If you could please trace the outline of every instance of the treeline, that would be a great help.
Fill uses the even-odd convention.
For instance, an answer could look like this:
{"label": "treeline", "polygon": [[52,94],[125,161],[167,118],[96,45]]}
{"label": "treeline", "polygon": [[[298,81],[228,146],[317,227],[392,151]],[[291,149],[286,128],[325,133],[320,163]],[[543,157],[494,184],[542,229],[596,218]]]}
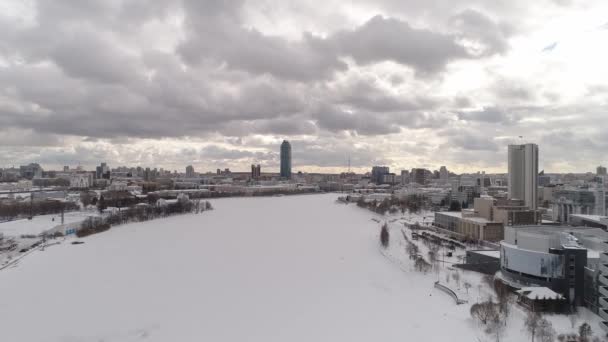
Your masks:
{"label": "treeline", "polygon": [[44,200],[38,200],[21,202],[15,201],[4,201],[0,202],[0,218],[4,220],[9,220],[24,217],[51,214],[58,214],[64,211],[78,210],[78,204],[49,199]]}
{"label": "treeline", "polygon": [[187,193],[192,198],[214,198],[237,197],[266,197],[280,195],[295,195],[299,194],[314,193],[319,191],[312,189],[307,188],[305,189],[296,189],[287,191],[283,189],[279,189],[270,191],[262,192],[253,192],[244,190],[242,191],[235,191],[225,192],[213,191],[201,192]]}
{"label": "treeline", "polygon": [[[417,245],[412,241],[408,237],[404,230],[401,231],[406,242],[405,250],[411,260],[414,260],[414,266],[416,270],[425,274],[432,269],[432,265],[425,260],[423,256],[419,254],[419,249]],[[434,255],[429,255],[434,262]]]}
{"label": "treeline", "polygon": [[423,195],[413,194],[403,198],[399,198],[393,195],[390,198],[386,198],[380,201],[375,199],[371,201],[366,201],[363,195],[357,202],[358,207],[366,208],[375,212],[383,215],[387,213],[396,213],[400,211],[403,215],[407,211],[416,213],[428,207],[428,201]]}
{"label": "treeline", "polygon": [[213,208],[210,202],[206,201],[182,199],[172,203],[167,203],[158,206],[154,205],[136,205],[132,206],[127,209],[112,212],[107,215],[100,217],[90,217],[83,221],[79,230],[75,233],[79,238],[109,230],[111,227],[132,222],[141,222],[174,215],[186,213],[200,213]]}

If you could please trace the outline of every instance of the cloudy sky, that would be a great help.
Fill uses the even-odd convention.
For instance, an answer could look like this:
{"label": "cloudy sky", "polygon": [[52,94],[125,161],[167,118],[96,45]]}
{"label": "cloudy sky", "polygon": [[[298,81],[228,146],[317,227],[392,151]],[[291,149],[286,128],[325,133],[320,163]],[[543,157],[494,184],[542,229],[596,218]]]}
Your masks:
{"label": "cloudy sky", "polygon": [[497,1],[475,0],[164,0],[1,0],[0,5],[0,167],[38,161],[47,169],[64,165],[92,167],[102,160],[113,166],[130,165],[155,166],[181,170],[190,163],[200,172],[219,167],[245,171],[252,162],[263,164],[263,170],[277,170],[279,144],[284,138],[292,142],[294,170],[332,172],[345,170],[349,157],[354,170],[367,171],[373,164],[385,164],[396,170],[445,165],[457,172],[478,171],[505,172],[507,143],[537,142],[541,150],[541,167],[551,172],[590,171],[608,159],[608,1],[524,0]]}

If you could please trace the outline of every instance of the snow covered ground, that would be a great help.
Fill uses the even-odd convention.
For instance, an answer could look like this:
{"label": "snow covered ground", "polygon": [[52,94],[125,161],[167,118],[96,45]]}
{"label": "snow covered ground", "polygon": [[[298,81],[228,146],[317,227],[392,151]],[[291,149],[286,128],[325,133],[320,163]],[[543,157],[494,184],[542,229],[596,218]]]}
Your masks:
{"label": "snow covered ground", "polygon": [[[34,216],[31,220],[25,219],[21,219],[0,223],[0,233],[2,233],[6,236],[11,236],[30,235],[28,234],[36,235],[61,224],[61,214],[52,214],[48,215],[44,215]],[[81,221],[90,216],[96,216],[99,214],[95,211],[77,211],[73,212],[68,212],[64,213],[64,223],[71,223]]]}
{"label": "snow covered ground", "polygon": [[[400,253],[396,222],[392,224],[391,246],[389,259],[379,251],[378,236],[380,224],[372,220],[377,215],[352,205],[335,204],[336,194],[259,198],[230,198],[214,200],[213,211],[115,227],[107,232],[85,238],[82,245],[63,244],[32,253],[17,266],[0,272],[0,316],[2,339],[8,341],[116,342],[131,341],[349,341],[481,341],[490,340],[469,317],[469,305],[457,305],[444,293],[432,288],[437,275],[417,273]],[[523,329],[522,312],[513,315],[511,327],[502,341],[528,341]],[[558,317],[553,322],[571,327],[566,317]],[[479,282],[480,275],[468,273],[462,277]]]}

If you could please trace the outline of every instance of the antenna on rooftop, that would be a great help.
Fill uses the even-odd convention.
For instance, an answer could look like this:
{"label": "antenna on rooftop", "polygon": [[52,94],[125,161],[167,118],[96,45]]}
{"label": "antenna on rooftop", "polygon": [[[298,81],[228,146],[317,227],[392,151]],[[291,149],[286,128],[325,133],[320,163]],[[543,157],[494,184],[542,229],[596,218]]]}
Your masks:
{"label": "antenna on rooftop", "polygon": [[351,171],[351,164],[350,155],[348,158],[348,173],[352,172]]}

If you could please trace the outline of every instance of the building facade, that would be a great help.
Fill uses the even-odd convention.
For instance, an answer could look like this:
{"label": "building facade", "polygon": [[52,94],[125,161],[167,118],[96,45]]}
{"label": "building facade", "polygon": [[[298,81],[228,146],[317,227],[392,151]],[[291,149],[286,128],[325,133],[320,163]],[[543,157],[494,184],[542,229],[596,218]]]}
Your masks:
{"label": "building facade", "polygon": [[252,164],[251,167],[251,179],[257,180],[258,179],[261,177],[261,166],[260,164],[254,165],[256,164]]}
{"label": "building facade", "polygon": [[526,206],[533,210],[537,209],[538,173],[538,146],[535,144],[525,144],[521,145],[508,145],[508,189],[509,199],[516,199],[523,200]]}
{"label": "building facade", "polygon": [[193,178],[195,175],[195,171],[193,166],[192,165],[188,165],[186,168],[186,177],[189,178]]}
{"label": "building facade", "polygon": [[382,184],[384,175],[386,175],[390,173],[390,171],[389,167],[385,166],[373,166],[372,168],[370,181],[373,183],[378,184]]}
{"label": "building facade", "polygon": [[564,296],[572,306],[584,306],[585,270],[588,265],[588,249],[579,242],[573,231],[584,232],[586,228],[573,227],[522,226],[521,227],[505,227],[505,239],[501,243],[500,251],[501,259],[501,270],[497,277],[510,286],[516,288],[535,286],[546,287]]}
{"label": "building facade", "polygon": [[286,140],[284,140],[281,145],[280,150],[280,174],[281,178],[287,179],[291,179],[292,169],[292,152],[290,143]]}

